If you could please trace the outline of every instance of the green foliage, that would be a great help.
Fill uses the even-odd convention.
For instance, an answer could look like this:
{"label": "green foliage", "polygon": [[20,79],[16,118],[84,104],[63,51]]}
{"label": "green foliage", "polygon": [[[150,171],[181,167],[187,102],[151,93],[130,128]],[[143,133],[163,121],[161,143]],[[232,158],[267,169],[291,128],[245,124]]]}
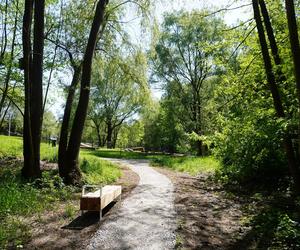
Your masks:
{"label": "green foliage", "polygon": [[287,169],[286,164],[286,160],[281,148],[283,125],[284,127],[284,121],[275,119],[272,112],[265,112],[260,110],[248,116],[238,117],[225,123],[221,133],[216,133],[213,141],[215,147],[213,150],[215,154],[222,162],[222,174],[227,176],[231,182],[245,183],[250,181],[261,182],[265,182],[267,178],[273,178],[277,180],[285,174]]}
{"label": "green foliage", "polygon": [[300,245],[300,227],[298,223],[290,218],[292,217],[285,212],[279,209],[275,208],[265,208],[262,212],[255,216],[250,220],[249,224],[252,228],[252,236],[258,249],[299,249]]}
{"label": "green foliage", "polygon": [[164,22],[158,39],[156,44],[152,44],[155,49],[155,54],[152,47],[151,56],[153,80],[163,82],[165,93],[160,104],[161,107],[156,118],[151,120],[146,131],[145,139],[146,145],[159,150],[165,150],[171,152],[192,150],[191,148],[197,150],[197,154],[201,154],[198,145],[201,140],[192,141],[186,135],[194,133],[200,136],[207,133],[206,121],[208,117],[205,108],[208,101],[211,97],[216,84],[215,78],[220,74],[220,67],[216,63],[218,57],[226,55],[224,47],[222,31],[225,27],[222,19],[215,16],[208,16],[204,17],[207,13],[204,11],[194,11],[190,12],[178,11],[180,12],[169,13],[164,16]]}
{"label": "green foliage", "polygon": [[7,249],[11,248],[14,249],[23,248],[23,244],[28,241],[28,240],[30,236],[30,231],[31,229],[29,225],[25,223],[21,219],[13,217],[8,217],[5,219],[1,220],[0,231],[0,248],[3,249]]}
{"label": "green foliage", "polygon": [[75,217],[76,213],[77,212],[75,207],[73,207],[75,206],[71,204],[67,204],[65,208],[65,216],[68,218],[73,219]]}
{"label": "green foliage", "polygon": [[190,149],[188,140],[178,116],[180,108],[178,104],[171,95],[166,95],[160,102],[158,107],[155,110],[155,106],[149,113],[145,113],[144,116],[145,125],[144,132],[144,144],[147,150],[156,151],[164,151],[172,153],[176,152],[185,153]]}
{"label": "green foliage", "polygon": [[[20,172],[22,161],[10,158],[22,158],[22,138],[4,136],[0,136],[0,158],[1,162],[0,175],[0,245],[0,249],[4,249],[8,247],[16,248],[17,246],[21,247],[30,237],[30,227],[26,218],[30,217],[48,210],[55,209],[56,203],[74,199],[74,195],[77,190],[73,187],[64,185],[56,170],[50,171],[43,171],[42,178],[37,180],[33,183],[26,183],[21,179]],[[81,166],[83,173],[83,178],[86,183],[93,184],[105,184],[113,182],[122,174],[116,165],[100,159],[94,155],[92,151],[83,150],[81,153]],[[42,159],[54,162],[56,161],[57,149],[43,143],[41,146]],[[75,213],[74,207],[70,204],[66,206],[65,215],[68,218],[72,218]]]}
{"label": "green foliage", "polygon": [[108,132],[105,136],[109,147],[115,147],[118,136],[118,133],[123,123],[132,121],[133,116],[138,114],[149,100],[150,93],[146,77],[147,63],[144,53],[138,51],[129,56],[123,56],[118,49],[110,52],[115,56],[111,57],[102,57],[96,58],[93,69],[92,80],[94,87],[91,92],[91,99],[89,117],[93,122],[96,128],[99,143],[100,147],[105,145],[101,141],[102,134],[100,134],[103,130]]}

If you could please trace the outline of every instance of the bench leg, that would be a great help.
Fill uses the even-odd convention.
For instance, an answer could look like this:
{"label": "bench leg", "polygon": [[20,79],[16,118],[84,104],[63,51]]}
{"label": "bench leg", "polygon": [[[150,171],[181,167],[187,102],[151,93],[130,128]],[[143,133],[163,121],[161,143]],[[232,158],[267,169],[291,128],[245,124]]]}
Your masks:
{"label": "bench leg", "polygon": [[84,210],[81,210],[81,216],[85,215],[84,214]]}
{"label": "bench leg", "polygon": [[100,208],[99,216],[99,220],[103,219],[102,218],[102,210]]}
{"label": "bench leg", "polygon": [[121,200],[121,195],[120,193],[118,201],[119,203],[119,209],[121,206],[121,202],[122,198]]}

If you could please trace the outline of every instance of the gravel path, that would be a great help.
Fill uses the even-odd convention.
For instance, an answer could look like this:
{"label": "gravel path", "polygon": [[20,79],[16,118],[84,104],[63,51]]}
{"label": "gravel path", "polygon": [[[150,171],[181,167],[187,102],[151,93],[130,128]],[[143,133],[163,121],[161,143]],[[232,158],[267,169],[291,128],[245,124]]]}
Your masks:
{"label": "gravel path", "polygon": [[120,208],[106,220],[104,220],[99,229],[91,240],[87,248],[92,249],[149,249],[158,250],[175,248],[175,236],[176,224],[174,204],[174,188],[172,182],[165,176],[159,173],[150,167],[147,161],[143,160],[121,160],[111,159],[111,161],[129,166],[135,172],[140,176],[140,181],[137,187],[132,191],[132,195],[123,201]]}

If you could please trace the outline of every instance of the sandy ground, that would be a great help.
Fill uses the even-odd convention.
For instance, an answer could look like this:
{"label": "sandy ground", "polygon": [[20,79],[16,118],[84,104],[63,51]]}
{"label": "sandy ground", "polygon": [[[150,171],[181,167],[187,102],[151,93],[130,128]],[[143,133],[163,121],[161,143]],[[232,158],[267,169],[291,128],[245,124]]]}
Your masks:
{"label": "sandy ground", "polygon": [[175,236],[176,224],[174,202],[174,187],[170,179],[154,170],[149,165],[148,161],[138,160],[111,160],[114,162],[128,166],[133,171],[139,175],[140,179],[139,183],[136,188],[132,191],[132,195],[122,202],[120,209],[119,209],[102,223],[99,229],[92,238],[86,249],[145,249],[149,250],[168,249],[174,249],[176,240]]}

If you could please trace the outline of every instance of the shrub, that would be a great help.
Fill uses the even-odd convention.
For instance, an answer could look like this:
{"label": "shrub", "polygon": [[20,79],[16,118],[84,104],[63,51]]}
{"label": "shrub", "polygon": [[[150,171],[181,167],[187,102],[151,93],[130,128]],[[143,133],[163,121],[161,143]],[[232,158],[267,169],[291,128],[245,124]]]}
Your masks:
{"label": "shrub", "polygon": [[229,180],[233,183],[237,182],[241,184],[254,181],[259,182],[266,182],[267,179],[278,180],[287,173],[287,168],[286,159],[281,144],[282,144],[281,140],[283,132],[283,128],[285,124],[283,120],[275,119],[272,113],[258,113],[257,114],[240,118],[236,118],[231,121],[227,121],[221,133],[217,133],[214,138],[214,147],[213,151],[217,158],[221,159],[222,167],[219,176],[224,179]]}

